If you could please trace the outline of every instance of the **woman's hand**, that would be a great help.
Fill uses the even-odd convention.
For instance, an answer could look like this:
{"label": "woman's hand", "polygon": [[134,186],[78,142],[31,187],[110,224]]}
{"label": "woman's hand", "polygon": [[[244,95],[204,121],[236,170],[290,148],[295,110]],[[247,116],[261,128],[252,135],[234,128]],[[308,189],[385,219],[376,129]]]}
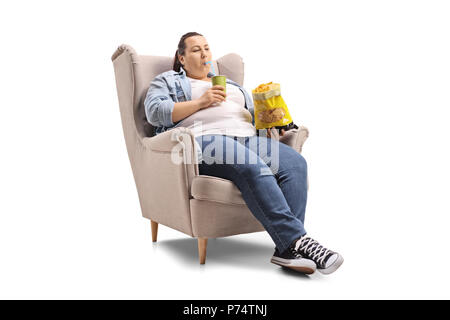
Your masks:
{"label": "woman's hand", "polygon": [[226,100],[226,96],[224,87],[220,85],[215,85],[207,90],[198,100],[199,105],[201,110],[215,105],[212,105],[217,102],[220,103]]}
{"label": "woman's hand", "polygon": [[[271,133],[270,129],[272,128],[269,128],[265,131],[267,131],[267,137],[270,138],[271,138]],[[285,133],[285,129],[281,129],[281,133],[278,135],[283,136]]]}

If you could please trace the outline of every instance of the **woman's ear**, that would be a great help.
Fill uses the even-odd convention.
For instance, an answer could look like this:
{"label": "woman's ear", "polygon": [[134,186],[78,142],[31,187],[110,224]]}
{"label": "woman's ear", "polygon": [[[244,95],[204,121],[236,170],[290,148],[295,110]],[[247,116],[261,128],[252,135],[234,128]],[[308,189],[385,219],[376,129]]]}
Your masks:
{"label": "woman's ear", "polygon": [[178,59],[180,63],[184,66],[184,57],[178,54]]}

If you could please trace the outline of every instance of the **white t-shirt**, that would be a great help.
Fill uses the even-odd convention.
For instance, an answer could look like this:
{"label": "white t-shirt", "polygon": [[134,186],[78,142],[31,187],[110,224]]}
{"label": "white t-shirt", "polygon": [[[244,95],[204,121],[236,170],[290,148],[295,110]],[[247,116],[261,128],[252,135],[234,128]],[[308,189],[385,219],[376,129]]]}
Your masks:
{"label": "white t-shirt", "polygon": [[[176,127],[185,127],[190,129],[196,137],[209,134],[215,134],[244,137],[256,135],[256,130],[252,123],[252,115],[245,107],[245,99],[243,94],[237,86],[233,85],[227,84],[226,93],[226,101],[215,103],[215,105],[198,111],[187,117],[180,122]],[[191,82],[192,96],[192,100],[200,98],[213,84],[209,81],[205,81],[187,77]]]}
{"label": "white t-shirt", "polygon": [[[252,123],[252,115],[245,107],[245,99],[243,94],[237,86],[233,85],[227,84],[226,93],[226,101],[219,103],[215,103],[215,105],[198,111],[182,120],[177,126],[189,128],[193,133],[195,137],[210,134],[216,134],[243,137],[256,135],[256,129]],[[190,81],[192,92],[192,100],[200,98],[212,85],[211,81],[206,81],[195,79],[188,77]],[[202,160],[202,149],[196,139],[195,141],[197,150],[197,158],[200,164]]]}

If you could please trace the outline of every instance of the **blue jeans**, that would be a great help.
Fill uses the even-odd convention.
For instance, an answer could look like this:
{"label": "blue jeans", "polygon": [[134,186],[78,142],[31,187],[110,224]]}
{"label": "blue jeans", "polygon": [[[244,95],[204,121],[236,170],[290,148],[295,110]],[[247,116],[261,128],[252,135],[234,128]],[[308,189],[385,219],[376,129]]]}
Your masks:
{"label": "blue jeans", "polygon": [[202,150],[202,161],[199,165],[199,174],[204,175],[215,176],[232,181],[241,192],[244,200],[252,213],[270,235],[279,251],[282,252],[288,248],[294,240],[305,234],[304,223],[307,198],[307,164],[303,156],[289,146],[264,136],[240,137],[221,135],[204,135],[196,138]]}

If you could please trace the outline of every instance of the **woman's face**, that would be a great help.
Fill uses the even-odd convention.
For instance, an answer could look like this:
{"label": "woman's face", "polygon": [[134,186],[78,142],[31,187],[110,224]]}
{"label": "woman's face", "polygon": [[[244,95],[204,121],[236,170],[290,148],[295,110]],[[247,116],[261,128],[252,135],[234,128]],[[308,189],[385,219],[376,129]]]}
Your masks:
{"label": "woman's face", "polygon": [[185,40],[186,47],[184,56],[178,55],[180,61],[184,69],[189,77],[197,79],[206,79],[207,75],[210,70],[210,64],[205,64],[205,62],[212,60],[212,55],[210,51],[209,46],[206,40],[203,36],[193,36],[186,39]]}

